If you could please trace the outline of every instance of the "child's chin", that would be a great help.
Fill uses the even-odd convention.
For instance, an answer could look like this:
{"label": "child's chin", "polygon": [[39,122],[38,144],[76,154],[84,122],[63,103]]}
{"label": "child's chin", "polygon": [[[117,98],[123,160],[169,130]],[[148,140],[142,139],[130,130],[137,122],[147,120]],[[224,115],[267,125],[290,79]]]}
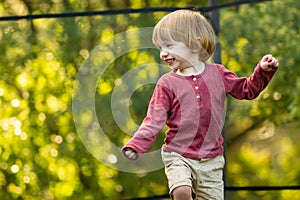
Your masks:
{"label": "child's chin", "polygon": [[168,66],[172,69],[175,70],[179,69],[179,66],[178,65],[174,63],[174,64]]}
{"label": "child's chin", "polygon": [[174,70],[178,70],[178,68],[177,67],[169,66],[170,69]]}

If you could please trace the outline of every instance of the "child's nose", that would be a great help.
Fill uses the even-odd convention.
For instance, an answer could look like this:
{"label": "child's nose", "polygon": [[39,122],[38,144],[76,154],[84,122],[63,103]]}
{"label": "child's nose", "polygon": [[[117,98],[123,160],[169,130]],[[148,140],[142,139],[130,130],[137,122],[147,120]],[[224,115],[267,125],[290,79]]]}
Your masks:
{"label": "child's nose", "polygon": [[168,52],[164,50],[161,50],[160,53],[160,57],[167,57],[168,56]]}

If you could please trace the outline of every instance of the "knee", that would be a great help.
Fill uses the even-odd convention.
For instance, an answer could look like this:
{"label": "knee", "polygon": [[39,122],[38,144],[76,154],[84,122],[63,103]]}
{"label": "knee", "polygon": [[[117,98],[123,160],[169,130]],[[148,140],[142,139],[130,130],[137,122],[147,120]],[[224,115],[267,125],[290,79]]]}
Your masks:
{"label": "knee", "polygon": [[174,200],[191,200],[192,198],[192,191],[191,187],[187,186],[182,186],[175,188],[172,193],[172,195]]}

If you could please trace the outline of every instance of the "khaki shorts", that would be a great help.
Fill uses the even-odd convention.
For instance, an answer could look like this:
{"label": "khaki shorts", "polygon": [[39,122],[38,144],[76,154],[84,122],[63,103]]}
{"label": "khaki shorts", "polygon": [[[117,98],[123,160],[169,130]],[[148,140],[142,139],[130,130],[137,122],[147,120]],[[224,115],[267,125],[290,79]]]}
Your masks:
{"label": "khaki shorts", "polygon": [[225,162],[223,155],[220,155],[214,158],[204,159],[200,159],[198,160],[194,159],[186,158],[177,153],[173,152],[168,152],[162,151],[162,159],[164,163],[165,167],[165,172],[168,179],[168,183],[170,192],[170,195],[176,187],[183,186],[190,186],[192,189],[196,199],[219,200],[224,200],[223,169]]}

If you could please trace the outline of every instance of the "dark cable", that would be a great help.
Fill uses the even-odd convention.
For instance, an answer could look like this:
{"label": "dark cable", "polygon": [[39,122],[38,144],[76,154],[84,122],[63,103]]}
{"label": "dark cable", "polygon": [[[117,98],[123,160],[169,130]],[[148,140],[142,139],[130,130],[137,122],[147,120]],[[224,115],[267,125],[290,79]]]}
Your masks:
{"label": "dark cable", "polygon": [[225,187],[225,190],[230,191],[240,191],[244,190],[249,191],[263,191],[280,190],[300,190],[300,185],[295,185],[297,186],[239,186],[241,187],[237,186]]}
{"label": "dark cable", "polygon": [[115,10],[99,11],[95,11],[73,12],[62,13],[46,14],[25,15],[21,16],[6,16],[0,17],[0,21],[15,21],[24,19],[29,20],[39,19],[46,18],[57,18],[78,17],[86,16],[105,15],[130,14],[135,13],[139,13],[160,12],[170,12],[181,9],[188,9],[203,12],[209,12],[213,10],[218,9],[229,7],[236,6],[244,4],[255,3],[269,1],[273,1],[271,0],[242,0],[240,1],[226,3],[215,6],[198,8],[199,7],[173,7],[165,8],[167,7],[157,8],[151,8],[129,9]]}

